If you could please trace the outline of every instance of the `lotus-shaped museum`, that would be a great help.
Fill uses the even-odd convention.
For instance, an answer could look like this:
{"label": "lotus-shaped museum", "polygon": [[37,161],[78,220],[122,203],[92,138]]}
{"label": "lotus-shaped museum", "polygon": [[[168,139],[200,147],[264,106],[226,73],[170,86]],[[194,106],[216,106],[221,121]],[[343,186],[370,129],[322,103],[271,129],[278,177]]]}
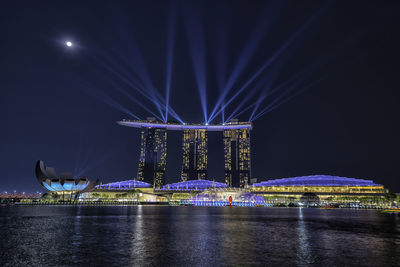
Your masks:
{"label": "lotus-shaped museum", "polygon": [[85,190],[90,190],[96,185],[97,181],[90,182],[88,178],[84,177],[74,179],[71,173],[62,173],[58,178],[54,168],[45,166],[44,161],[38,160],[36,164],[35,173],[36,173],[36,177],[40,185],[46,189],[53,192],[64,191],[77,192]]}

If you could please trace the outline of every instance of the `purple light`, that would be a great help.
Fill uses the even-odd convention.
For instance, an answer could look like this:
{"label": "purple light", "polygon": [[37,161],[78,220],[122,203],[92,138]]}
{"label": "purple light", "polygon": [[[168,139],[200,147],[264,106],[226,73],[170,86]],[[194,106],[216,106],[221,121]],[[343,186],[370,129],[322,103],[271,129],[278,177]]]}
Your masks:
{"label": "purple light", "polygon": [[204,120],[207,123],[207,104],[206,81],[206,59],[204,31],[202,18],[198,11],[191,6],[187,5],[184,11],[184,17],[188,41],[189,43],[190,55],[192,59],[192,63],[193,67],[198,91],[200,96],[200,100],[203,112]]}
{"label": "purple light", "polygon": [[250,121],[253,121],[265,114],[285,103],[292,99],[303,92],[310,88],[321,81],[325,77],[321,77],[321,78],[310,84],[306,86],[294,94],[290,96],[285,99],[281,100],[284,97],[292,90],[296,87],[299,87],[302,81],[306,80],[304,79],[303,79],[290,87],[282,94],[262,110],[255,116],[251,118],[250,117]]}
{"label": "purple light", "polygon": [[173,57],[174,53],[175,33],[175,26],[176,8],[173,2],[170,7],[167,25],[167,42],[166,46],[167,50],[166,57],[166,88],[165,111],[165,121],[169,120],[168,119],[169,107],[170,92],[172,73]]}
{"label": "purple light", "polygon": [[336,176],[320,175],[314,175],[310,176],[306,176],[290,178],[275,179],[253,184],[253,187],[270,186],[379,186],[379,184],[375,184],[372,180],[368,180],[352,178],[340,177]]}
{"label": "purple light", "polygon": [[[232,115],[228,116],[227,121],[228,121],[234,117],[239,115],[246,111],[254,105],[251,104],[246,107],[246,108],[241,110],[242,107],[244,105],[253,97],[258,88],[253,88],[244,98],[238,106],[237,104],[237,106],[231,114]],[[240,109],[241,111],[239,112]]]}
{"label": "purple light", "polygon": [[[189,204],[197,206],[229,206],[229,194],[224,193],[220,194],[215,190],[212,192],[206,192],[199,195],[191,197],[189,200],[184,200],[185,204]],[[232,202],[232,206],[252,206],[261,205],[265,207],[266,203],[262,196],[254,195],[249,192],[242,192],[239,196],[235,196]]]}
{"label": "purple light", "polygon": [[263,64],[255,74],[235,93],[219,111],[217,111],[221,104],[221,103],[225,98],[229,91],[230,90],[225,90],[221,97],[217,102],[210,116],[209,121],[212,121],[218,114],[224,110],[227,105],[240,95],[240,93],[250,85],[260,74],[280,56],[282,52],[286,50],[300,35],[302,33],[306,30],[315,19],[321,15],[323,9],[322,9],[314,15],[309,19],[285,42],[283,46],[279,48],[277,52]]}
{"label": "purple light", "polygon": [[[282,4],[278,4],[278,8],[274,8],[275,12],[273,14],[269,14],[270,7],[266,5],[258,22],[256,27],[255,27],[248,40],[241,52],[237,61],[233,69],[228,78],[222,94],[212,112],[209,121],[215,118],[217,114],[215,113],[221,104],[222,106],[221,110],[224,110],[227,104],[224,103],[226,97],[250,60],[253,56],[257,48],[261,43],[265,36],[269,31],[273,22],[277,19],[279,12],[278,12],[283,6]],[[264,16],[267,11],[268,15]],[[236,95],[232,98],[236,98]],[[224,112],[221,111],[217,113]]]}
{"label": "purple light", "polygon": [[94,188],[98,189],[113,190],[128,190],[138,188],[147,188],[151,187],[151,185],[147,183],[141,181],[133,180],[125,180],[127,181],[116,182],[99,185],[98,185]]}
{"label": "purple light", "polygon": [[189,180],[182,182],[174,183],[163,186],[161,190],[204,190],[208,188],[225,188],[228,186],[224,183],[217,182],[206,180]]}
{"label": "purple light", "polygon": [[153,128],[165,128],[168,130],[173,130],[196,129],[204,129],[210,131],[222,131],[226,129],[252,129],[252,123],[236,124],[229,124],[209,125],[203,124],[199,125],[193,124],[183,124],[161,123],[155,123],[139,121],[132,121],[124,120],[122,121],[118,121],[117,123],[123,126],[138,128],[146,127]]}
{"label": "purple light", "polygon": [[101,100],[105,103],[114,108],[136,119],[140,119],[139,117],[134,114],[126,108],[113,99],[102,91],[96,90],[89,84],[85,82],[85,86],[82,87],[87,93]]}
{"label": "purple light", "polygon": [[[154,97],[148,95],[145,90],[141,89],[142,85],[137,85],[135,84],[140,84],[135,81],[131,80],[130,75],[126,74],[126,72],[119,70],[117,71],[112,67],[98,59],[97,57],[93,56],[93,59],[98,63],[105,69],[115,76],[117,78],[130,87],[139,93],[155,105],[159,111],[161,115],[162,116],[163,116],[158,103],[157,101],[154,101]],[[131,100],[136,102],[137,100],[132,98],[127,95],[128,93],[125,92],[117,86],[116,87],[117,89]],[[155,116],[153,112],[149,112],[152,114]]]}
{"label": "purple light", "polygon": [[151,114],[159,120],[162,120],[159,116],[150,110],[149,108],[136,98],[131,95],[118,85],[114,83],[113,84],[115,89],[116,89],[120,92],[130,100],[134,103],[136,104]]}
{"label": "purple light", "polygon": [[[222,94],[227,77],[227,65],[228,59],[227,61],[228,45],[228,35],[227,37],[228,32],[226,23],[221,23],[223,19],[216,21],[215,29],[215,38],[216,42],[215,44],[216,50],[215,48],[216,68],[216,75],[219,93]],[[224,110],[221,114],[221,118],[223,123],[225,122],[225,114]],[[224,11],[220,16],[224,16],[225,15]],[[224,105],[224,98],[222,103]]]}

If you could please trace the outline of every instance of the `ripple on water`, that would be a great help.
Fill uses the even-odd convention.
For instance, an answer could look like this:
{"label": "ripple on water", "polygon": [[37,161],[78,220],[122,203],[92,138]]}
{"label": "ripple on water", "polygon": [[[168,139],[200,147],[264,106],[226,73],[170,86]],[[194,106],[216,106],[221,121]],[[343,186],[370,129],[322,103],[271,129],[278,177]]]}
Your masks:
{"label": "ripple on water", "polygon": [[141,206],[137,207],[8,207],[0,209],[0,246],[2,266],[117,266],[140,265],[150,266],[163,265],[201,266],[276,265],[350,265],[392,266],[400,263],[400,223],[399,216],[392,216],[372,210],[331,210],[283,208],[197,207],[162,207]]}

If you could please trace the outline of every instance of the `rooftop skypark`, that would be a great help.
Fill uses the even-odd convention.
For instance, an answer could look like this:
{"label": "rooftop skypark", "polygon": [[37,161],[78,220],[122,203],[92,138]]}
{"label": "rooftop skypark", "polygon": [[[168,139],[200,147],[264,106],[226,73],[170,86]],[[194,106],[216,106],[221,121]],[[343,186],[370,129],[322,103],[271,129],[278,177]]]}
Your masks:
{"label": "rooftop skypark", "polygon": [[172,122],[164,122],[144,120],[123,120],[117,122],[119,125],[137,128],[147,127],[164,128],[167,130],[174,130],[178,131],[188,129],[203,129],[209,131],[221,131],[231,129],[252,129],[252,122],[232,122],[220,124],[194,124],[196,123],[190,124],[184,124]]}

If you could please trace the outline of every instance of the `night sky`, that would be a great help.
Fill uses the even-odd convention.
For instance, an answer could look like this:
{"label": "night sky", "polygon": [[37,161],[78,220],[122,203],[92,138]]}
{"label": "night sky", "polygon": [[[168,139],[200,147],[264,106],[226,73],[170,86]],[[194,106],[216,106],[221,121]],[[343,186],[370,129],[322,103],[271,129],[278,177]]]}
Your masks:
{"label": "night sky", "polygon": [[[400,1],[394,1],[176,1],[84,1],[3,1],[0,10],[0,63],[1,175],[0,191],[16,190],[32,192],[41,190],[34,176],[35,163],[39,158],[58,172],[70,172],[108,182],[136,178],[139,154],[140,133],[138,129],[119,126],[117,120],[160,115],[152,98],[157,93],[165,99],[168,73],[172,74],[169,104],[184,122],[204,122],[205,107],[208,119],[230,76],[233,84],[224,101],[231,98],[269,59],[272,63],[225,108],[226,118],[239,106],[239,111],[252,107],[235,117],[247,121],[264,88],[275,88],[283,83],[281,90],[261,103],[258,112],[273,102],[279,105],[255,119],[252,134],[252,177],[261,180],[317,174],[325,174],[367,179],[383,184],[393,192],[400,192],[400,127],[399,123]],[[223,182],[223,155],[222,132],[210,132],[209,137],[209,178]],[[181,132],[168,132],[167,182],[179,182],[181,159]],[[131,86],[127,80],[141,84],[147,98]],[[220,113],[212,122],[221,122]],[[64,45],[67,40],[74,44],[70,47]],[[167,119],[177,120],[170,114]]]}

